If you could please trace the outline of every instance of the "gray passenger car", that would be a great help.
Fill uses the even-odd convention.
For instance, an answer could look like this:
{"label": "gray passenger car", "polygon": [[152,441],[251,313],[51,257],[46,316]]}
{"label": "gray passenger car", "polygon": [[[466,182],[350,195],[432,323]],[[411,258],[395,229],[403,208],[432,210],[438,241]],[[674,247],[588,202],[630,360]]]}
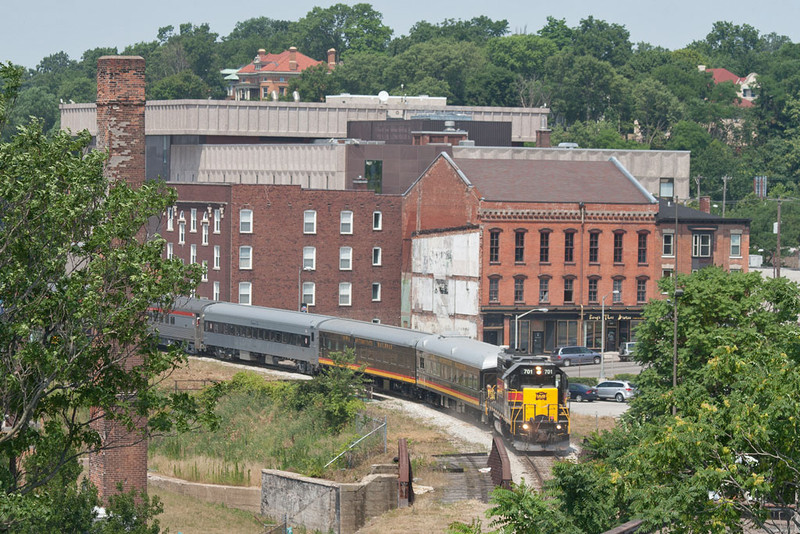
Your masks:
{"label": "gray passenger car", "polygon": [[550,360],[558,365],[565,366],[588,364],[596,364],[600,363],[601,359],[600,353],[594,351],[585,346],[564,346],[556,348],[550,356]]}

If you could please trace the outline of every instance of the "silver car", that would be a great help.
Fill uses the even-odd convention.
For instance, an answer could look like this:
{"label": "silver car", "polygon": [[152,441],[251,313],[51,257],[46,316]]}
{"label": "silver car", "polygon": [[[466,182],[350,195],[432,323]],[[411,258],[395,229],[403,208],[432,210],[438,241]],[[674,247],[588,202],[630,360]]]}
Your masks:
{"label": "silver car", "polygon": [[550,360],[558,365],[567,366],[585,364],[599,364],[601,360],[600,353],[594,351],[584,346],[563,346],[556,348],[550,356]]}
{"label": "silver car", "polygon": [[596,386],[598,399],[613,399],[621,403],[631,398],[636,395],[636,389],[633,385],[626,381],[614,380],[608,380],[600,383]]}

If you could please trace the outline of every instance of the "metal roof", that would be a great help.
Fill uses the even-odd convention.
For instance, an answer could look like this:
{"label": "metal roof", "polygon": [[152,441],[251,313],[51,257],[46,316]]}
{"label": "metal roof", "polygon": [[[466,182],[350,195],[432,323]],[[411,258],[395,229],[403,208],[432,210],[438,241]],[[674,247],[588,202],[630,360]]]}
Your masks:
{"label": "metal roof", "polygon": [[378,339],[383,342],[410,347],[415,347],[418,342],[431,334],[392,326],[372,323],[354,320],[333,318],[329,318],[319,325],[320,332],[329,332],[343,335],[347,335],[369,339]]}
{"label": "metal roof", "polygon": [[430,335],[422,341],[418,349],[459,362],[471,367],[483,370],[496,369],[498,357],[503,350],[498,346],[469,338],[443,335]]}

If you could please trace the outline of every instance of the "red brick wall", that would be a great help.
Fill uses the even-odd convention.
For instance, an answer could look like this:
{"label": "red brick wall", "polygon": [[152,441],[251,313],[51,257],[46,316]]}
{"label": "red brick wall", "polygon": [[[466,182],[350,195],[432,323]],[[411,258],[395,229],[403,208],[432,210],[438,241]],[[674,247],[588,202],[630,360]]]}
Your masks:
{"label": "red brick wall", "polygon": [[[113,180],[124,180],[136,188],[144,182],[145,174],[145,61],[140,57],[104,56],[98,59],[97,80],[97,121],[98,125],[97,144],[99,150],[109,150],[109,158],[106,165],[106,176]],[[97,486],[100,498],[106,502],[108,496],[117,492],[117,484],[121,482],[123,491],[137,490],[147,491],[147,441],[142,439],[137,431],[130,432],[115,422],[100,417],[92,427],[100,434],[104,450],[90,456],[90,480]],[[126,369],[142,363],[141,356],[132,356],[125,361]],[[146,420],[141,420],[140,427],[146,426]]]}

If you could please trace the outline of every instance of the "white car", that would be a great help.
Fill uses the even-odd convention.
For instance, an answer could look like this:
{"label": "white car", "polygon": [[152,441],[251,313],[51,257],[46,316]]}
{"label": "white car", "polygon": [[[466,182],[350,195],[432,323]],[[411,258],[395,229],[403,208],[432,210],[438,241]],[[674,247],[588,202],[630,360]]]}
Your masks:
{"label": "white car", "polygon": [[634,386],[627,381],[613,380],[608,380],[600,383],[596,386],[598,399],[612,399],[621,403],[633,397],[637,392]]}

